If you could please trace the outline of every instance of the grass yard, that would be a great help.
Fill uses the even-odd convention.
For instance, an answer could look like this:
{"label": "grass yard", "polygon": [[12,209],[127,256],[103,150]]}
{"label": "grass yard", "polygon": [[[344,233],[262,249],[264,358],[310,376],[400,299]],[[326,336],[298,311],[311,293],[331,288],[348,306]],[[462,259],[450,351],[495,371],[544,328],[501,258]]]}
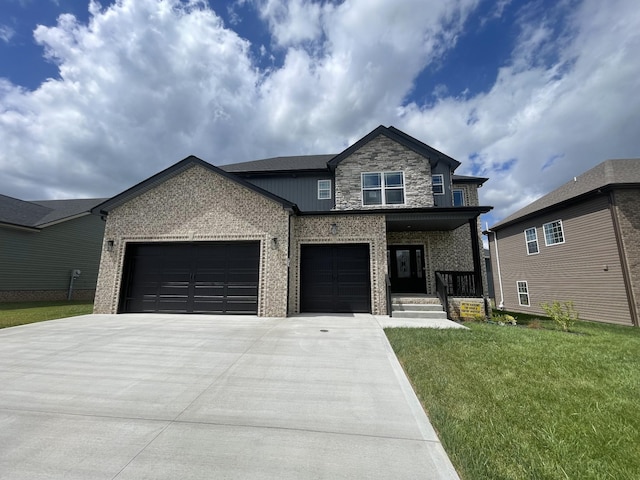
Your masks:
{"label": "grass yard", "polygon": [[9,303],[0,303],[0,328],[10,327],[25,324],[43,321],[92,313],[93,307],[93,303],[84,301],[59,301],[55,302],[31,302]]}
{"label": "grass yard", "polygon": [[535,321],[536,328],[501,326],[482,323],[467,323],[471,330],[387,329],[386,333],[458,472],[463,480],[498,479],[640,479],[640,456],[638,450],[640,435],[640,329],[582,322],[578,322],[569,333],[558,331],[550,320]]}

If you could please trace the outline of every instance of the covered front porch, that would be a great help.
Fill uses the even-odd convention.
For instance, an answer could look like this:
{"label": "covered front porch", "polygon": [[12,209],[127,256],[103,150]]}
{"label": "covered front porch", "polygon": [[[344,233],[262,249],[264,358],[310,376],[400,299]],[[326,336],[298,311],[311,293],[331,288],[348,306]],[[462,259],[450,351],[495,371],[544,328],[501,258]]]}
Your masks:
{"label": "covered front porch", "polygon": [[409,304],[418,312],[427,310],[422,304],[441,303],[448,318],[460,317],[460,299],[476,299],[476,305],[481,298],[484,312],[485,274],[482,258],[478,224],[479,215],[488,211],[489,207],[457,207],[453,208],[431,208],[418,211],[387,212],[385,217],[387,246],[387,268],[386,277],[388,314],[393,315],[395,309],[405,310]]}

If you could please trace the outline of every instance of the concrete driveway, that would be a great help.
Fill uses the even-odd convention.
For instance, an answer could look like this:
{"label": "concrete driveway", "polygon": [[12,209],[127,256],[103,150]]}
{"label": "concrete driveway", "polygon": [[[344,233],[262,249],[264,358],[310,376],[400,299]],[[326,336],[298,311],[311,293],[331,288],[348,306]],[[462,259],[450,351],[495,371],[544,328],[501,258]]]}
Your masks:
{"label": "concrete driveway", "polygon": [[143,315],[89,315],[0,330],[0,479],[206,479],[229,478],[266,479],[346,478],[387,479],[454,479],[458,478],[390,347],[376,318],[370,315],[342,316],[301,316],[283,319],[217,316]]}

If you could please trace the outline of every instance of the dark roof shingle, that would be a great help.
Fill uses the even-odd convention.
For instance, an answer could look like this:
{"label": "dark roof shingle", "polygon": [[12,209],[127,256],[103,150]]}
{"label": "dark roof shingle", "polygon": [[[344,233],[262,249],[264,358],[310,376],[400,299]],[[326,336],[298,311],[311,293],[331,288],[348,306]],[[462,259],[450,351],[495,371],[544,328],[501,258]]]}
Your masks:
{"label": "dark roof shingle", "polygon": [[564,202],[610,185],[635,184],[640,184],[640,159],[611,159],[603,162],[549,193],[543,196],[497,223],[491,229],[501,228],[522,218]]}

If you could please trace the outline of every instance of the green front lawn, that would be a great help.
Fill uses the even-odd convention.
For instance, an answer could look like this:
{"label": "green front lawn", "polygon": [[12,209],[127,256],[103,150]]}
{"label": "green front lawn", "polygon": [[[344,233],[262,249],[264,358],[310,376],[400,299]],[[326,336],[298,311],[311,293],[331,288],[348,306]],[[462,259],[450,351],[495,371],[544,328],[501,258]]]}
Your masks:
{"label": "green front lawn", "polygon": [[0,328],[3,328],[25,324],[92,313],[93,307],[93,303],[85,301],[58,301],[56,302],[30,302],[8,303],[0,303]]}
{"label": "green front lawn", "polygon": [[549,320],[534,323],[537,328],[502,326],[480,323],[467,324],[471,330],[387,329],[386,333],[453,463],[464,480],[495,479],[624,479],[640,478],[640,456],[638,450],[640,435],[640,329],[582,322],[578,322],[571,333],[559,332]]}

